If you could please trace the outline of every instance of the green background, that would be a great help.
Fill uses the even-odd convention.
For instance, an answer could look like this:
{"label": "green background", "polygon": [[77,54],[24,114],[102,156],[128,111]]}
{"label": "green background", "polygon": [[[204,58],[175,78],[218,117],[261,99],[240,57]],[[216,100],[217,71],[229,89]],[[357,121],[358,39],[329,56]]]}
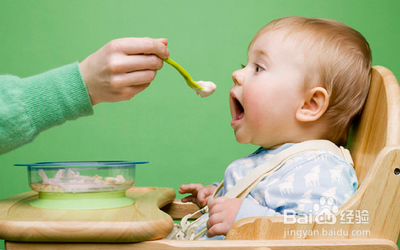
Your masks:
{"label": "green background", "polygon": [[10,74],[26,77],[76,61],[80,61],[114,38],[125,37],[168,37],[171,57],[185,67],[195,80],[212,80],[219,86],[213,96],[202,99],[186,86],[181,76],[168,64],[159,72],[150,87],[129,101],[110,104],[100,104],[94,107],[94,115],[66,123],[43,132],[32,142],[0,157],[0,198],[28,191],[26,168],[12,166],[17,163],[31,163],[41,161],[116,160],[147,161],[151,163],[137,168],[137,186],[167,186],[177,189],[183,183],[198,182],[206,184],[221,180],[226,166],[233,160],[253,152],[258,146],[237,144],[231,127],[228,94],[232,82],[231,73],[245,63],[248,43],[259,29],[273,19],[290,15],[298,15],[336,19],[348,24],[362,33],[372,46],[374,65],[383,65],[392,70],[396,76],[400,76],[400,0],[245,0],[204,0],[200,1],[176,0],[172,1],[158,0],[64,0],[60,1],[48,0],[25,1],[17,0],[0,0],[0,74]]}

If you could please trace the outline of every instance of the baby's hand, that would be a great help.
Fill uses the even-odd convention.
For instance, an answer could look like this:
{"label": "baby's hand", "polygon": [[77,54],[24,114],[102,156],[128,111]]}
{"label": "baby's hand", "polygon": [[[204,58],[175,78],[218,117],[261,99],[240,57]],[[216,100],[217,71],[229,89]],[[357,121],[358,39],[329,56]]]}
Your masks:
{"label": "baby's hand", "polygon": [[208,204],[209,212],[209,219],[207,223],[208,232],[207,233],[207,237],[212,237],[218,235],[226,235],[234,223],[237,214],[243,201],[242,199],[235,198],[233,199],[222,196],[222,197],[215,198]]}
{"label": "baby's hand", "polygon": [[212,185],[203,186],[202,184],[190,184],[186,185],[181,185],[178,192],[182,194],[191,193],[191,195],[186,197],[181,200],[183,202],[192,202],[198,205],[200,208],[205,206],[216,188],[216,186]]}
{"label": "baby's hand", "polygon": [[169,56],[169,52],[167,48],[168,39],[134,38],[122,38],[111,41],[82,61],[79,65],[82,76],[88,90],[92,105],[103,102],[114,102],[131,99],[134,96],[145,89],[155,77],[157,70],[161,69],[163,65],[163,60]]}

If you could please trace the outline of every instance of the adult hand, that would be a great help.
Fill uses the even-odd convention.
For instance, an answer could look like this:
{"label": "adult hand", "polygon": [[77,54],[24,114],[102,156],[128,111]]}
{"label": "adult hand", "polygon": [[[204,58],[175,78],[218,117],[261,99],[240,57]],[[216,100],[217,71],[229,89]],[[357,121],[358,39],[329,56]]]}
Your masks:
{"label": "adult hand", "polygon": [[209,219],[207,222],[207,227],[208,231],[207,233],[207,237],[212,237],[218,235],[226,235],[234,223],[238,212],[243,201],[242,199],[234,198],[228,198],[223,196],[221,197],[215,198],[208,203],[209,215]]}
{"label": "adult hand", "polygon": [[85,59],[79,64],[82,76],[86,84],[91,101],[93,105],[103,102],[115,102],[130,99],[140,92],[147,88],[156,75],[157,70],[161,69],[163,65],[163,59],[168,58],[169,54],[167,47],[168,42],[167,39],[137,38],[122,38],[111,41]]}

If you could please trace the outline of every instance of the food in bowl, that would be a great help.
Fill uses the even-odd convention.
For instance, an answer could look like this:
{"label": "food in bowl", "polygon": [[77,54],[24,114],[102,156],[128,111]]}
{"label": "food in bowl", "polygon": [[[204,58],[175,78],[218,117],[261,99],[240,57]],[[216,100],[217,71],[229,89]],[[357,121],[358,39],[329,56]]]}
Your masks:
{"label": "food in bowl", "polygon": [[135,182],[135,168],[136,164],[142,164],[148,162],[132,162],[118,161],[94,162],[47,162],[31,164],[16,164],[20,166],[28,166],[29,184],[30,188],[34,191],[41,192],[66,193],[106,192],[113,191],[125,190],[133,186]]}

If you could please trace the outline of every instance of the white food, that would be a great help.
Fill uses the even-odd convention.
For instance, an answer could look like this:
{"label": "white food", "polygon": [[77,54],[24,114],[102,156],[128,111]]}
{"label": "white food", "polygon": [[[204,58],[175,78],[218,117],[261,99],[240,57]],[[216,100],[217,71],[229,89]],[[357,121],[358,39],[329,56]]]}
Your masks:
{"label": "white food", "polygon": [[212,94],[215,90],[217,86],[216,85],[216,84],[210,81],[197,81],[196,83],[203,89],[193,88],[197,93],[199,95],[202,97],[207,97]]}
{"label": "white food", "polygon": [[37,183],[32,183],[32,187],[38,191],[63,192],[81,192],[97,190],[110,190],[118,188],[120,186],[128,183],[122,175],[118,175],[115,177],[107,177],[103,179],[100,175],[90,176],[86,176],[82,175],[77,171],[73,171],[68,168],[67,171],[61,169],[55,174],[53,178],[48,177],[43,169],[38,170],[38,174],[43,180]]}

